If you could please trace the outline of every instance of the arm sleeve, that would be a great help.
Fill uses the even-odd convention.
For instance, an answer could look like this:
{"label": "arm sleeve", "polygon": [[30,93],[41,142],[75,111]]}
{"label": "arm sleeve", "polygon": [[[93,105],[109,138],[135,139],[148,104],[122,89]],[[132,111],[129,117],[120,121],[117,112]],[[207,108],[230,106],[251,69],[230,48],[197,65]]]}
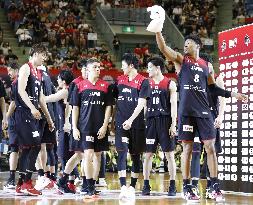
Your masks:
{"label": "arm sleeve", "polygon": [[143,80],[140,90],[139,94],[139,98],[143,98],[148,99],[150,96],[150,87],[148,79],[144,79],[146,80]]}
{"label": "arm sleeve", "polygon": [[118,97],[119,92],[118,91],[118,86],[116,81],[115,83],[111,85],[112,89],[112,94],[113,98],[117,99]]}
{"label": "arm sleeve", "polygon": [[227,98],[231,97],[231,92],[226,90],[219,87],[215,84],[210,84],[209,86],[208,84],[209,91],[213,94],[219,96],[221,96]]}
{"label": "arm sleeve", "polygon": [[68,95],[67,102],[69,102],[71,105],[70,101],[71,103],[71,97],[75,88],[75,84],[72,82],[69,87],[68,91]]}

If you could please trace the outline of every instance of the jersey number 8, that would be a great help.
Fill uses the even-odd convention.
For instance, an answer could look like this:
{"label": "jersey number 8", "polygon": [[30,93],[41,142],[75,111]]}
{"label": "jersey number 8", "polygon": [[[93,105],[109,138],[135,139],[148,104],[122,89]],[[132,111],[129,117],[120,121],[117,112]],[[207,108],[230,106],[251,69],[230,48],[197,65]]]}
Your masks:
{"label": "jersey number 8", "polygon": [[195,82],[199,82],[199,75],[197,74],[195,74],[194,80]]}

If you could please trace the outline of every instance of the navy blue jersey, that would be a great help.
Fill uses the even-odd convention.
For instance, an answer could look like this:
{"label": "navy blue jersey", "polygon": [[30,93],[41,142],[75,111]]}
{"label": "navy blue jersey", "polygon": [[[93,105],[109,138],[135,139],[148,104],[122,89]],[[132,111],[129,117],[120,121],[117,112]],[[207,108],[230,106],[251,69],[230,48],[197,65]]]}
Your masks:
{"label": "navy blue jersey", "polygon": [[111,86],[106,82],[100,79],[94,85],[86,79],[77,84],[72,96],[72,104],[80,108],[78,124],[78,127],[81,133],[86,134],[92,134],[97,133],[102,126],[104,121],[105,111],[106,106],[113,105],[113,99]]}
{"label": "navy blue jersey", "polygon": [[[3,97],[5,98],[6,97],[6,93],[3,82],[0,80],[0,98]],[[0,109],[0,121],[3,119],[2,112]]]}
{"label": "navy blue jersey", "polygon": [[71,98],[76,85],[82,81],[83,80],[82,76],[80,76],[76,78],[70,83],[69,88],[68,98],[67,100],[71,105]]}
{"label": "navy blue jersey", "polygon": [[[123,75],[118,77],[114,91],[114,96],[117,100],[116,109],[116,115],[115,120],[116,126],[122,127],[122,124],[127,120],[128,120],[133,113],[138,103],[138,99],[141,98],[148,98],[150,94],[150,88],[148,79],[147,79],[143,76],[139,74],[131,81],[130,82],[127,75]],[[142,109],[142,111],[133,122],[132,125],[133,128],[144,129],[144,112]]]}
{"label": "navy blue jersey", "polygon": [[171,111],[170,94],[169,90],[170,82],[171,82],[168,78],[164,76],[164,79],[157,84],[151,79],[149,79],[149,83],[151,91],[149,92],[151,92],[149,100],[147,102],[147,110],[146,117],[148,118],[162,116],[171,116]]}
{"label": "navy blue jersey", "polygon": [[[30,69],[30,74],[27,81],[27,85],[25,89],[27,93],[30,100],[37,110],[39,107],[39,99],[41,88],[41,79],[42,77],[41,70],[39,70],[35,68],[33,68],[32,64],[28,62],[28,65]],[[29,109],[27,105],[24,102],[18,92],[16,90],[14,98],[16,107],[20,107],[25,109]],[[19,83],[18,81],[17,84]]]}
{"label": "navy blue jersey", "polygon": [[[50,77],[46,71],[42,71],[42,89],[45,96],[48,96],[55,93],[55,88],[52,82]],[[47,103],[47,107],[51,117],[53,121],[55,121],[54,104],[55,103],[49,102],[51,103]]]}
{"label": "navy blue jersey", "polygon": [[207,93],[208,84],[208,80],[209,70],[207,62],[200,58],[196,60],[186,55],[183,60],[182,67],[179,76],[179,116],[188,116],[204,118],[208,118],[212,117],[209,105]]}

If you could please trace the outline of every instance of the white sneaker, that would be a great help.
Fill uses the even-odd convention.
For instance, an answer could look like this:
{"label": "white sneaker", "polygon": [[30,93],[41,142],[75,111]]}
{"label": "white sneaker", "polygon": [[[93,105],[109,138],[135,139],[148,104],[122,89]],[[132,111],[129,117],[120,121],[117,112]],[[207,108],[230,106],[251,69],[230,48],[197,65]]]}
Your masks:
{"label": "white sneaker", "polygon": [[82,184],[82,180],[78,177],[74,180],[74,185],[77,187]]}
{"label": "white sneaker", "polygon": [[124,200],[122,201],[126,200],[127,200],[128,195],[127,197],[128,193],[128,189],[125,185],[121,187],[121,191],[119,196],[119,200]]}
{"label": "white sneaker", "polygon": [[128,193],[128,199],[131,201],[135,201],[135,188],[131,186],[128,187],[128,191],[129,195]]}
{"label": "white sneaker", "polygon": [[44,189],[46,188],[44,187],[46,187],[51,183],[50,179],[44,176],[40,176],[42,177],[38,177],[38,179],[36,181],[36,185],[34,187],[36,190],[40,191]]}
{"label": "white sneaker", "polygon": [[107,187],[107,184],[105,178],[99,178],[98,182],[100,183],[96,184],[95,185],[95,186],[100,187]]}

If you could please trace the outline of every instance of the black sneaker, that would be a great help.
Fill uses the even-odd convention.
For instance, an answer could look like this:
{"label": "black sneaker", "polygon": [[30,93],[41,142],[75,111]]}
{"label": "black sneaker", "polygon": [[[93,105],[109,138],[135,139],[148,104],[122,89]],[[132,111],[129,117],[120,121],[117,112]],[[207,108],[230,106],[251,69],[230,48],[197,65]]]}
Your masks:
{"label": "black sneaker", "polygon": [[183,189],[183,198],[187,200],[188,201],[196,202],[199,201],[200,197],[201,196],[196,195],[196,193],[194,193],[193,189],[194,187],[192,185],[188,184],[184,186]]}
{"label": "black sneaker", "polygon": [[176,187],[175,186],[171,187],[170,185],[168,192],[168,196],[176,196]]}
{"label": "black sneaker", "polygon": [[3,188],[4,190],[15,189],[15,181],[14,180],[9,178],[7,182],[4,186]]}
{"label": "black sneaker", "polygon": [[87,192],[88,190],[87,194],[88,196],[92,196],[96,195],[96,192],[94,184],[93,186],[88,186]]}
{"label": "black sneaker", "polygon": [[150,195],[151,189],[152,188],[148,185],[149,186],[144,185],[142,191],[142,195],[146,196]]}
{"label": "black sneaker", "polygon": [[69,188],[67,184],[65,183],[66,184],[61,183],[61,180],[59,180],[57,184],[58,188],[57,188],[60,193],[65,194],[63,193],[68,193],[75,194],[75,192]]}
{"label": "black sneaker", "polygon": [[88,192],[88,186],[84,187],[82,186],[80,190],[80,194],[87,194]]}
{"label": "black sneaker", "polygon": [[224,202],[225,200],[225,199],[221,191],[220,192],[219,183],[215,183],[212,187],[211,185],[209,192],[210,192],[210,198],[215,200],[217,202]]}

